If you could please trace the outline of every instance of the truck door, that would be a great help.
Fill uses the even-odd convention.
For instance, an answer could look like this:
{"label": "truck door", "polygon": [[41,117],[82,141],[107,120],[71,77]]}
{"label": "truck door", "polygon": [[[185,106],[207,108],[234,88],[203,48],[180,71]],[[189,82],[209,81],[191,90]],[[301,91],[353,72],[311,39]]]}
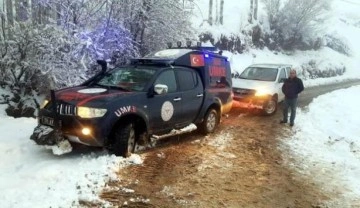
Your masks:
{"label": "truck door", "polygon": [[182,126],[186,126],[193,122],[197,117],[199,113],[203,103],[204,97],[204,89],[203,84],[199,75],[196,71],[189,69],[183,68],[175,69],[177,77],[180,90],[182,93],[182,111],[180,120]]}
{"label": "truck door", "polygon": [[171,129],[179,123],[179,119],[181,115],[181,107],[182,99],[180,91],[176,80],[175,73],[173,69],[167,69],[159,74],[155,81],[153,85],[154,86],[158,84],[165,85],[168,87],[168,92],[163,94],[159,95],[155,93],[154,97],[150,98],[148,103],[149,121],[151,128],[156,132],[163,130]]}
{"label": "truck door", "polygon": [[283,83],[284,85],[283,79],[286,79],[287,78],[287,74],[286,73],[285,68],[282,68],[281,67],[280,72],[277,84],[279,86],[277,86],[279,94],[278,100],[281,101],[285,98],[285,96],[283,92],[282,93],[282,89]]}

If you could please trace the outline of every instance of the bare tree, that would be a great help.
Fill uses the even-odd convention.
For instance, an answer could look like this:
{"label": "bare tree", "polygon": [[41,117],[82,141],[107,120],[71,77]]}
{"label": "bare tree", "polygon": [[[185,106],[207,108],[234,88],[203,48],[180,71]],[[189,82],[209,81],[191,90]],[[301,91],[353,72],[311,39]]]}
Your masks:
{"label": "bare tree", "polygon": [[224,0],[221,0],[220,5],[220,24],[223,25],[224,21]]}
{"label": "bare tree", "polygon": [[218,0],[215,0],[215,11],[216,15],[215,20],[215,24],[216,26],[219,22],[219,9]]}
{"label": "bare tree", "polygon": [[258,0],[253,0],[255,1],[254,4],[255,2],[254,11],[254,20],[257,20],[258,12]]}
{"label": "bare tree", "polygon": [[211,25],[213,25],[213,13],[212,15],[213,7],[213,0],[209,0],[209,10],[208,23]]}
{"label": "bare tree", "polygon": [[280,7],[280,0],[263,0],[264,4],[265,4],[265,8],[267,13],[270,26],[270,29],[273,30],[277,21],[279,15]]}
{"label": "bare tree", "polygon": [[6,0],[6,10],[7,20],[10,25],[13,25],[14,24],[14,20],[13,5],[13,1],[11,0]]}
{"label": "bare tree", "polygon": [[330,8],[331,1],[327,0],[304,0],[300,1],[296,0],[290,0],[286,1],[283,7],[279,10],[279,5],[278,1],[274,0],[268,0],[266,6],[268,13],[270,24],[275,33],[275,36],[279,37],[278,42],[286,49],[291,49],[296,48],[298,44],[306,43],[306,40],[310,40],[316,35],[316,31],[321,30],[319,21],[323,21],[323,14]]}
{"label": "bare tree", "polygon": [[250,0],[250,8],[248,20],[250,24],[251,23],[253,22],[253,14],[254,0]]}

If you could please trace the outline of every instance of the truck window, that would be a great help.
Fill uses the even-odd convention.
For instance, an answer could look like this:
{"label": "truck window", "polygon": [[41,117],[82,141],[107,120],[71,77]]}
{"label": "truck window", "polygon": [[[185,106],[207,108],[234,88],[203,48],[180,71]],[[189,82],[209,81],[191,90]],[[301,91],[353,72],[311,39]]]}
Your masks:
{"label": "truck window", "polygon": [[178,87],[177,86],[174,70],[170,69],[172,70],[167,70],[161,73],[156,80],[154,84],[154,85],[158,84],[162,84],[168,86],[168,91],[169,93],[176,92]]}
{"label": "truck window", "polygon": [[177,70],[178,79],[179,83],[179,88],[180,86],[181,91],[185,91],[190,90],[196,88],[197,84],[198,84],[197,75],[195,72],[186,70]]}
{"label": "truck window", "polygon": [[284,68],[282,69],[281,69],[279,77],[280,78],[277,80],[281,81],[279,80],[286,79],[287,78],[286,73]]}
{"label": "truck window", "polygon": [[287,77],[290,75],[291,68],[290,67],[286,67]]}

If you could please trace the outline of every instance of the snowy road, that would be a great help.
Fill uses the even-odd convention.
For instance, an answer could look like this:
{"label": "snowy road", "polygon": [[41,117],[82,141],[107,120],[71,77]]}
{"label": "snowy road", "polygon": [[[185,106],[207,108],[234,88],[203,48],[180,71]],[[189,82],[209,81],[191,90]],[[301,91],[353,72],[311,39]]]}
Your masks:
{"label": "snowy road", "polygon": [[[295,164],[290,164],[288,158],[294,159],[292,155],[282,149],[285,141],[291,141],[289,135],[293,133],[289,127],[279,125],[281,111],[271,117],[265,117],[246,113],[235,109],[228,118],[223,120],[219,130],[214,134],[205,138],[200,135],[192,134],[166,140],[156,148],[146,151],[141,155],[146,158],[143,165],[132,168],[123,168],[119,174],[125,181],[111,184],[114,190],[124,187],[128,187],[134,190],[134,194],[126,194],[115,191],[108,191],[101,196],[115,205],[120,205],[129,200],[136,197],[149,200],[149,203],[141,205],[145,207],[243,207],[251,208],[268,207],[330,207],[335,208],[352,206],[334,206],[334,199],[339,196],[331,192],[327,192],[323,185],[318,183],[316,179],[307,175],[295,168]],[[303,111],[312,100],[316,103],[317,97],[324,93],[353,85],[360,85],[359,81],[307,88],[300,98],[300,106]],[[308,119],[315,119],[301,114],[299,109],[299,117],[295,129],[304,125]],[[294,150],[289,147],[291,151],[296,151],[301,148],[310,148],[310,143],[304,144],[300,142],[298,147],[294,146]],[[327,124],[327,116],[321,115],[313,122]],[[354,204],[350,199],[339,198],[339,202]],[[303,161],[304,166],[310,164],[305,161],[303,155],[299,154],[298,161]],[[310,137],[307,141],[316,140]],[[327,180],[332,174],[328,174]],[[331,183],[337,183],[336,179]]]}

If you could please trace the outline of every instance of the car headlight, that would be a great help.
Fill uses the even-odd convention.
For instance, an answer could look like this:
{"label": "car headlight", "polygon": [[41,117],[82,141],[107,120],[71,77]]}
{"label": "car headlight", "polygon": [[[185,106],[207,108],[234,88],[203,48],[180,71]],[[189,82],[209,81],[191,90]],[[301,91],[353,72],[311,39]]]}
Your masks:
{"label": "car headlight", "polygon": [[41,109],[45,107],[49,102],[49,100],[45,99],[41,105],[40,106]]}
{"label": "car headlight", "polygon": [[262,96],[266,96],[270,94],[270,92],[266,89],[259,88],[261,89],[257,89],[255,95],[256,96],[261,97]]}
{"label": "car headlight", "polygon": [[87,107],[83,107],[79,106],[81,107],[77,107],[77,115],[82,118],[96,118],[103,117],[107,111],[106,109],[92,108]]}

